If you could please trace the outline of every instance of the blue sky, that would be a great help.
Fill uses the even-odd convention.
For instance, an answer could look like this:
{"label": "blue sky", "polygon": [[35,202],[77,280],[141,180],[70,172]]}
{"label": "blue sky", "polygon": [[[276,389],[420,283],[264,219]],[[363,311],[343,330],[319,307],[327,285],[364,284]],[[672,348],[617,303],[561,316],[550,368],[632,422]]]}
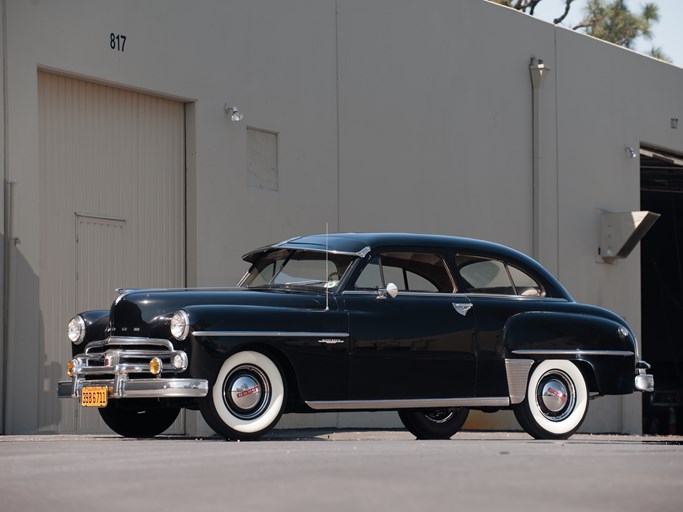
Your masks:
{"label": "blue sky", "polygon": [[[659,6],[659,22],[653,26],[653,40],[638,39],[635,50],[645,53],[653,46],[661,47],[663,51],[673,62],[677,67],[683,67],[683,0],[650,0]],[[552,20],[563,12],[564,0],[543,0],[536,8],[535,16],[541,19],[552,22]],[[587,0],[577,0],[573,3],[569,16],[562,24],[566,26],[572,26],[578,23],[583,16],[583,9]],[[632,11],[639,12],[647,1],[643,0],[628,0],[627,4]]]}

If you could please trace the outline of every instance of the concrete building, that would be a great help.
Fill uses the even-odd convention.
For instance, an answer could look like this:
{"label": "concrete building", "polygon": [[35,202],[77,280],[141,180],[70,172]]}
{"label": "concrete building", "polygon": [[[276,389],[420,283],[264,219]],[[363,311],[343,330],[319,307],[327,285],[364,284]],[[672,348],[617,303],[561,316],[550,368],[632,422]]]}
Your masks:
{"label": "concrete building", "polygon": [[[641,190],[676,188],[683,150],[683,70],[482,0],[374,0],[202,1],[150,0],[33,2],[2,0],[2,156],[4,161],[1,389],[3,433],[106,431],[97,417],[56,398],[56,384],[70,355],[64,331],[68,319],[79,310],[108,305],[116,287],[234,284],[246,268],[239,256],[254,247],[299,234],[329,231],[409,231],[465,235],[504,243],[536,257],[563,282],[577,300],[614,309],[641,333],[641,304],[650,301],[641,287],[641,251],[608,265],[599,253],[601,213],[655,209],[662,196],[647,197]],[[634,395],[593,401],[583,431],[640,432],[642,427],[641,399]],[[395,413],[285,417],[282,425],[399,426]],[[511,413],[471,416],[469,427],[518,428]],[[200,418],[190,413],[179,420],[176,431],[206,432]],[[645,355],[658,353],[660,340],[642,337]],[[671,252],[667,235],[659,236],[654,254]],[[238,107],[245,119],[232,123],[225,106]]]}

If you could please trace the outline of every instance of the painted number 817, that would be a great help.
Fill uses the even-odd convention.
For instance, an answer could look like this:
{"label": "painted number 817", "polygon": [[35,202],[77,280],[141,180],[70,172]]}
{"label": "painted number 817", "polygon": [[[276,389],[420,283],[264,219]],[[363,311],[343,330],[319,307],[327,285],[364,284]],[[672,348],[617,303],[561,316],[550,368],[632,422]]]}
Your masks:
{"label": "painted number 817", "polygon": [[125,50],[125,45],[127,37],[121,34],[110,33],[110,49],[122,52]]}

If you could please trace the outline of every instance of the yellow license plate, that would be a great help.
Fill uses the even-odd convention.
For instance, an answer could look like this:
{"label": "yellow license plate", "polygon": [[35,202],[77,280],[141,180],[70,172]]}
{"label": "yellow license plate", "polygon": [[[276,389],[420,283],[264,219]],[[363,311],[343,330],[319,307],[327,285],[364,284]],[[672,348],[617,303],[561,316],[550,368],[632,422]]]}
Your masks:
{"label": "yellow license plate", "polygon": [[87,386],[82,388],[81,393],[81,405],[84,407],[107,407],[107,386]]}

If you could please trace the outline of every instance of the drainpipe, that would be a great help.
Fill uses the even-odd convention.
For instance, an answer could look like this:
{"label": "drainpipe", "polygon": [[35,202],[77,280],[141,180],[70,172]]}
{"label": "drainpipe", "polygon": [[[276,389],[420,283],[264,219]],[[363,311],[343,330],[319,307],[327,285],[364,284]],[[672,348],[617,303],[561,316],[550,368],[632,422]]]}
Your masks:
{"label": "drainpipe", "polygon": [[541,179],[541,155],[540,106],[540,91],[545,77],[550,72],[550,68],[545,65],[542,60],[532,57],[529,66],[532,84],[532,152],[533,156],[532,163],[533,185],[533,208],[532,212],[533,224],[533,256],[536,260],[540,260],[540,249],[541,231],[540,227],[541,215],[540,201],[541,189],[540,185]]}
{"label": "drainpipe", "polygon": [[12,188],[14,183],[9,180],[8,135],[8,100],[7,85],[8,81],[7,74],[7,26],[6,19],[7,13],[6,0],[2,0],[1,12],[2,42],[2,57],[3,123],[3,168],[4,208],[3,217],[4,225],[2,301],[2,339],[0,340],[2,352],[1,382],[0,399],[2,403],[0,422],[0,434],[8,434],[8,398],[7,387],[8,383],[9,303],[10,258],[11,252],[11,212]]}
{"label": "drainpipe", "polygon": [[[12,216],[15,181],[4,179],[4,229],[3,266],[3,290],[2,301],[3,301],[2,348],[2,421],[0,421],[0,434],[5,434],[9,433],[8,406],[8,385],[9,379],[8,374],[9,344],[10,298],[10,291],[12,248],[17,242],[17,238],[13,236],[12,229]],[[5,144],[5,153],[7,147]]]}

